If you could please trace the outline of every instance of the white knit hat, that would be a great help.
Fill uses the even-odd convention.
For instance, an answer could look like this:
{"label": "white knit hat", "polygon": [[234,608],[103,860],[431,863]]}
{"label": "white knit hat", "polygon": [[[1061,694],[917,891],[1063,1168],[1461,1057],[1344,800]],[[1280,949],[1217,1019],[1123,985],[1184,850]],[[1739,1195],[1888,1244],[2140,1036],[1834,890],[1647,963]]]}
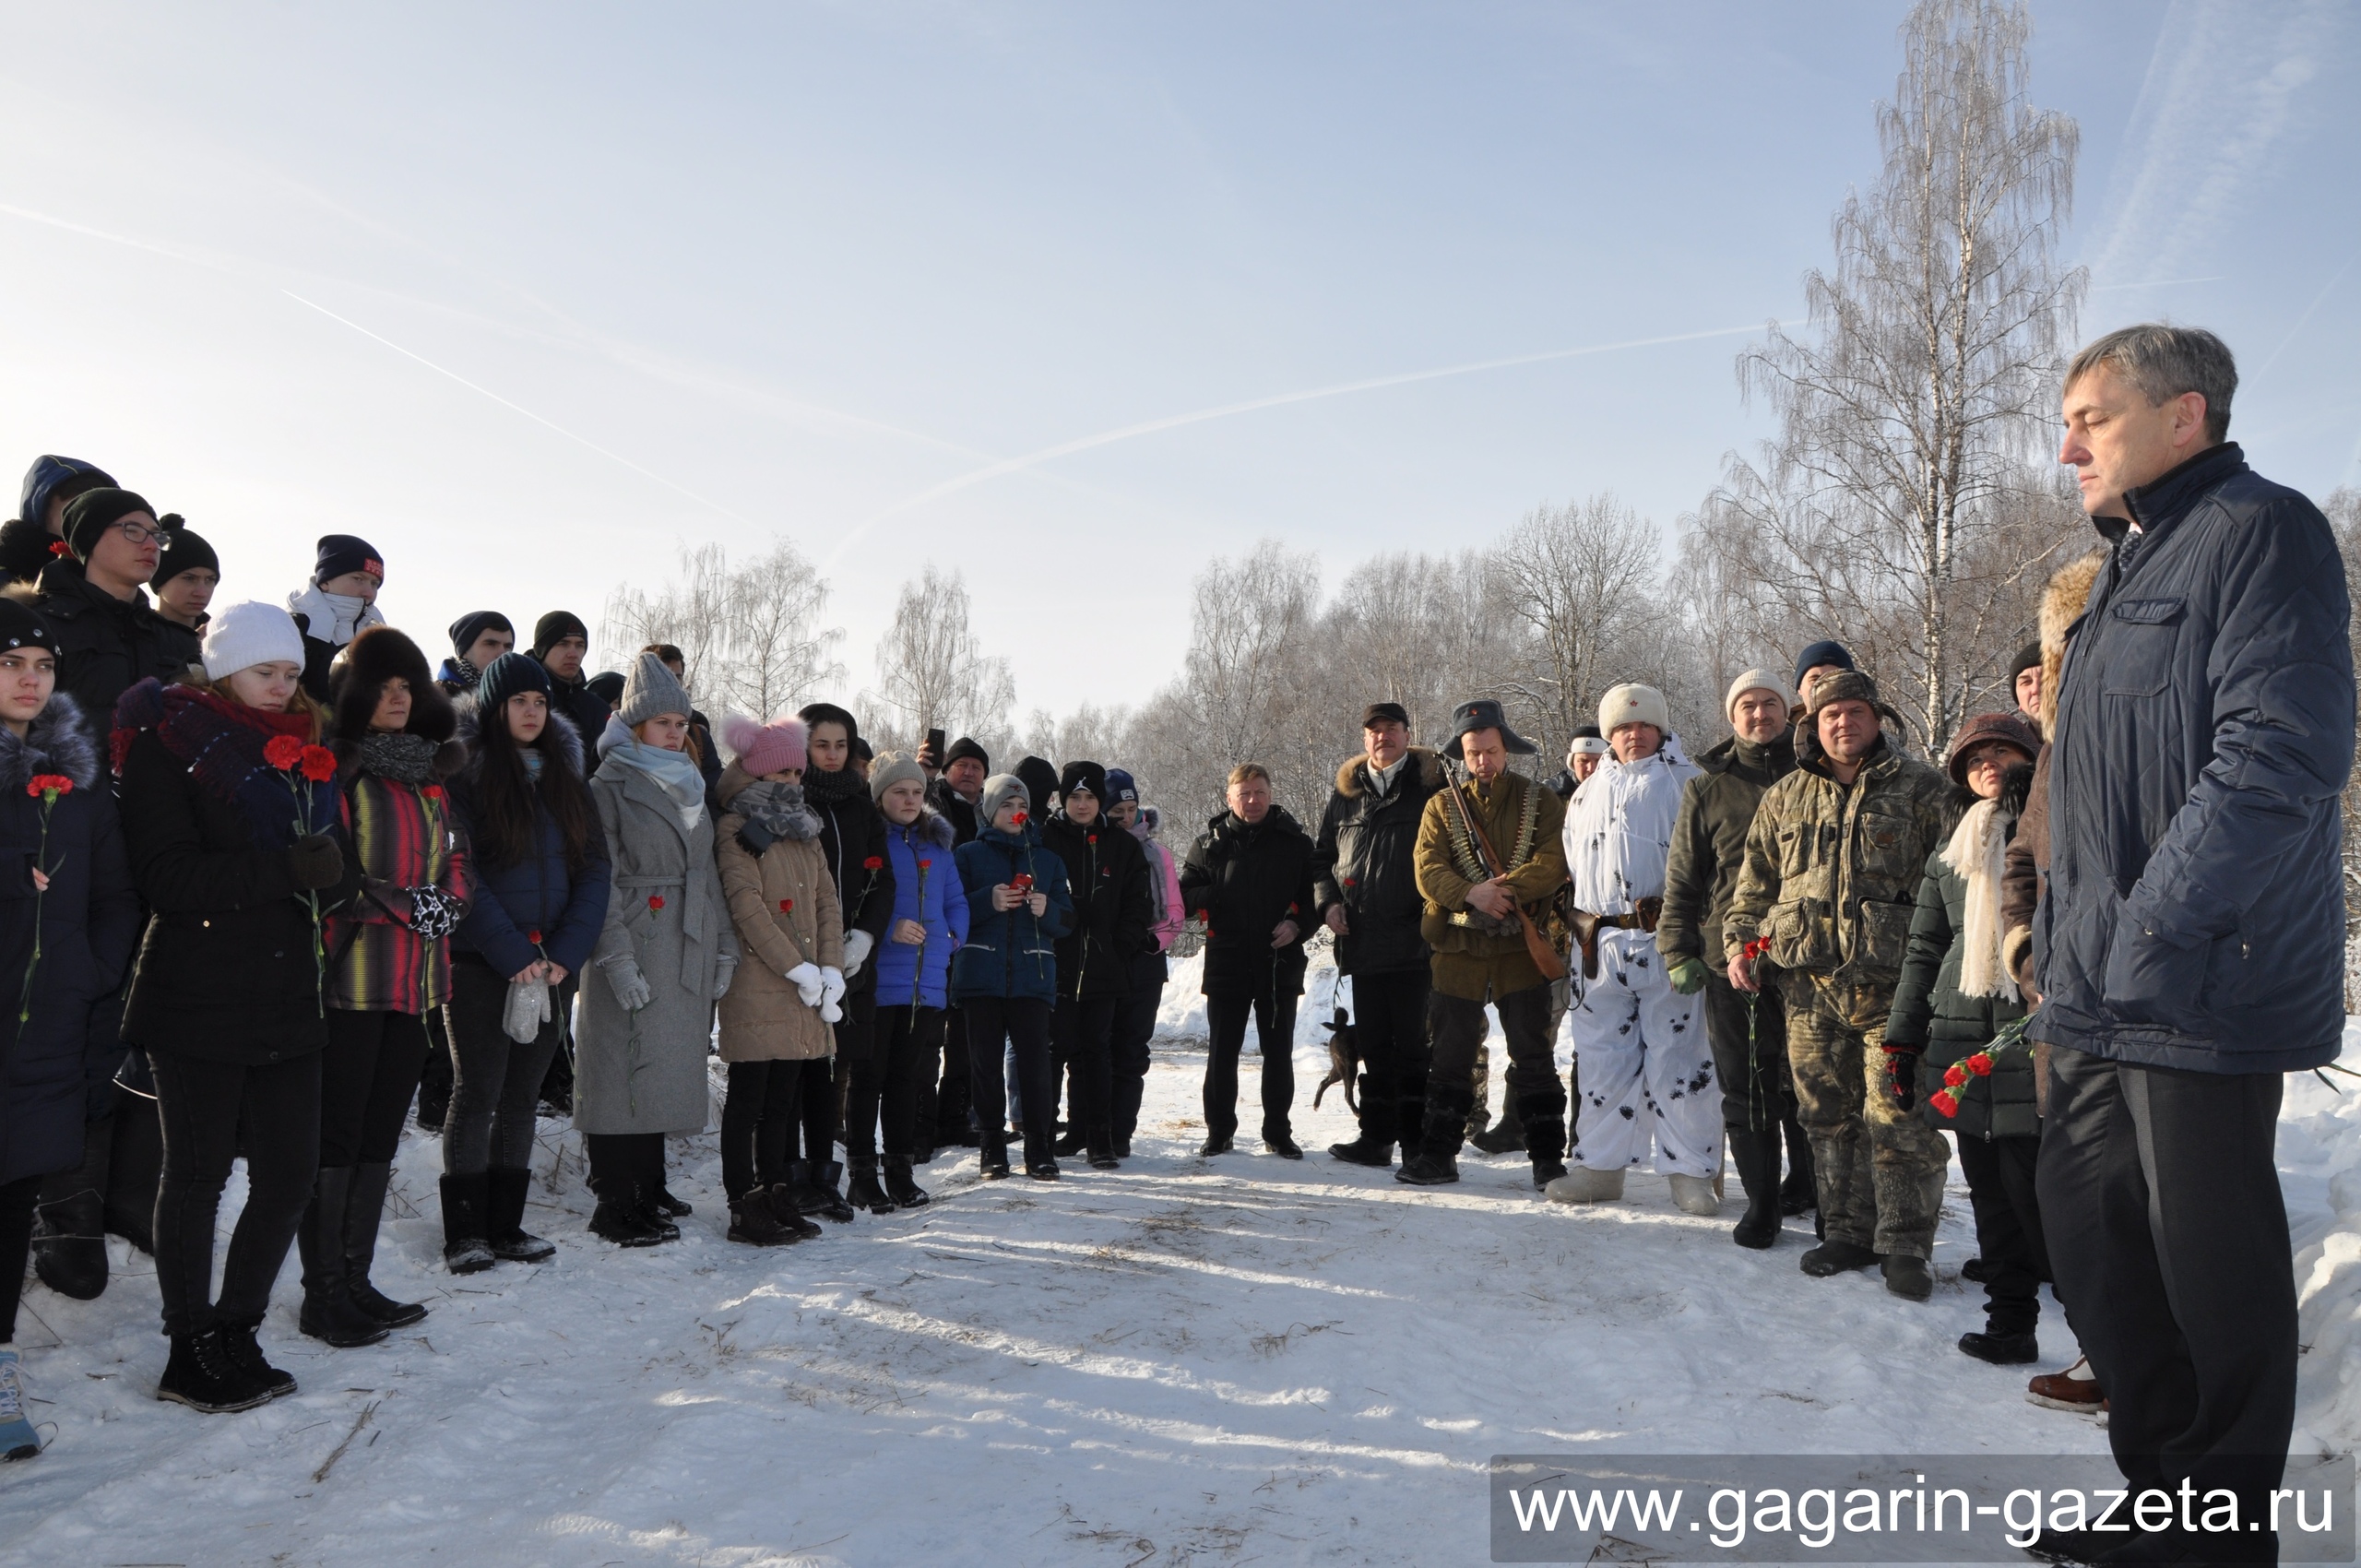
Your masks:
{"label": "white knit hat", "polygon": [[1670,731],[1668,706],[1663,694],[1655,687],[1636,683],[1627,683],[1610,688],[1600,700],[1598,725],[1602,735],[1611,737],[1618,727],[1625,724],[1643,723],[1652,725],[1661,732]]}
{"label": "white knit hat", "polygon": [[1737,701],[1746,692],[1758,689],[1769,691],[1781,698],[1785,709],[1792,710],[1800,700],[1779,674],[1767,669],[1758,668],[1744,671],[1735,679],[1726,690],[1725,700],[1725,718],[1733,716]]}
{"label": "white knit hat", "polygon": [[233,672],[265,663],[285,661],[303,666],[307,662],[303,636],[288,611],[281,606],[250,600],[213,612],[202,638],[201,659],[208,680],[221,680]]}

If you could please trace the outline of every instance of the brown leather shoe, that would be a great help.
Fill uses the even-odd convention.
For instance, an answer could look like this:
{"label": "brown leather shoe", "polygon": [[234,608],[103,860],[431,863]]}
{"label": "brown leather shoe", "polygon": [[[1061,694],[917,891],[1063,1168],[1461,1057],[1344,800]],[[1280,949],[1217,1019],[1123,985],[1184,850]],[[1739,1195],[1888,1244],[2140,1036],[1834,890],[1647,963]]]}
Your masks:
{"label": "brown leather shoe", "polygon": [[2082,1357],[2063,1372],[2035,1376],[2029,1381],[2026,1396],[2030,1402],[2047,1408],[2081,1414],[2095,1413],[2104,1408],[2105,1400],[2098,1381],[2086,1375],[2090,1370],[2087,1357]]}

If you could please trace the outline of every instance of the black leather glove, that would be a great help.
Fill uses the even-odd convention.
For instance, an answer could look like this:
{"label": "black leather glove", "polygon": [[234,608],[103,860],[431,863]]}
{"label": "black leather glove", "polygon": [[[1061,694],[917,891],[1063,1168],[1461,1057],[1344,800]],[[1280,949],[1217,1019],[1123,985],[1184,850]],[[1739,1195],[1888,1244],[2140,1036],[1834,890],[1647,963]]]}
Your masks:
{"label": "black leather glove", "polygon": [[433,941],[448,935],[460,921],[462,911],[460,900],[437,886],[428,885],[407,889],[411,904],[410,929],[423,940]]}
{"label": "black leather glove", "polygon": [[1923,1047],[1887,1044],[1884,1049],[1888,1092],[1898,1110],[1908,1111],[1917,1104],[1918,1071]]}
{"label": "black leather glove", "polygon": [[342,880],[344,870],[344,857],[341,846],[331,835],[312,834],[299,837],[287,852],[292,877],[299,888],[307,891],[317,891],[334,887]]}

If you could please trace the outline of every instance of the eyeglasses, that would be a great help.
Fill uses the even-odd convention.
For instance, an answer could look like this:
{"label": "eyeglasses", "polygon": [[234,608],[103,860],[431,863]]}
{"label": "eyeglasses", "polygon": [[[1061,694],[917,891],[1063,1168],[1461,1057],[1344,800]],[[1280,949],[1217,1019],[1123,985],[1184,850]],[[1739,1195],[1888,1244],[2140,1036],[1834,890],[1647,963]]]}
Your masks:
{"label": "eyeglasses", "polygon": [[136,546],[143,545],[150,540],[163,541],[170,531],[160,525],[145,525],[134,522],[122,522],[113,526],[119,529],[125,540]]}

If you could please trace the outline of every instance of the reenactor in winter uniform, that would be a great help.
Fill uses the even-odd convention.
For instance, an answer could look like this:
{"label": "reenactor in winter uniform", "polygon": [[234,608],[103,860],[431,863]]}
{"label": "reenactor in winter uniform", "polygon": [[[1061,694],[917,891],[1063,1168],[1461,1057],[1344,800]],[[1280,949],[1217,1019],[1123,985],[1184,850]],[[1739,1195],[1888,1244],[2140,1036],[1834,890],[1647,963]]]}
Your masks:
{"label": "reenactor in winter uniform", "polygon": [[[1789,719],[1795,695],[1773,671],[1757,669],[1738,676],[1726,692],[1726,708],[1734,734],[1697,760],[1703,773],[1685,790],[1671,842],[1656,942],[1677,992],[1702,995],[1703,1024],[1721,1083],[1725,1137],[1748,1197],[1748,1210],[1733,1232],[1738,1245],[1770,1247],[1781,1230],[1781,1215],[1807,1213],[1815,1204],[1809,1145],[1797,1118],[1783,1008],[1776,986],[1750,994],[1730,985],[1726,970],[1723,921],[1737,888],[1748,833],[1764,791],[1797,766]],[[1783,1131],[1791,1166],[1786,1183],[1779,1182]]]}
{"label": "reenactor in winter uniform", "polygon": [[1334,1158],[1365,1166],[1390,1167],[1397,1140],[1406,1159],[1417,1154],[1427,1091],[1430,952],[1419,931],[1424,910],[1414,865],[1424,808],[1448,783],[1441,758],[1431,750],[1409,745],[1407,712],[1396,703],[1370,704],[1362,719],[1366,750],[1341,766],[1316,839],[1313,861],[1318,914],[1335,935],[1340,972],[1351,978],[1352,1018],[1364,1071],[1359,1084],[1358,1138],[1329,1146]]}
{"label": "reenactor in winter uniform", "polygon": [[1576,1114],[1572,1170],[1547,1188],[1553,1201],[1608,1202],[1622,1196],[1625,1172],[1655,1151],[1655,1168],[1669,1179],[1675,1202],[1690,1212],[1711,1216],[1719,1206],[1712,1181],[1719,1167],[1719,1086],[1694,1002],[1673,988],[1653,936],[1662,909],[1667,851],[1686,784],[1698,776],[1669,728],[1667,703],[1656,688],[1631,683],[1611,688],[1601,700],[1599,722],[1613,753],[1576,791],[1563,828],[1581,976],[1572,1017],[1575,1051],[1584,1072]]}
{"label": "reenactor in winter uniform", "polygon": [[1539,782],[1507,770],[1510,754],[1533,754],[1536,748],[1508,726],[1497,701],[1477,700],[1456,709],[1451,745],[1472,777],[1430,799],[1421,819],[1416,851],[1416,878],[1425,904],[1421,931],[1433,953],[1429,1021],[1432,1045],[1420,1153],[1397,1170],[1395,1179],[1422,1186],[1457,1182],[1456,1154],[1466,1133],[1474,1052],[1486,1032],[1485,1003],[1491,1002],[1501,1016],[1512,1063],[1506,1080],[1522,1113],[1536,1188],[1565,1174],[1565,1092],[1555,1073],[1549,1022],[1551,977],[1540,967],[1526,940],[1526,922],[1545,923],[1567,876],[1561,842],[1564,805]]}
{"label": "reenactor in winter uniform", "polygon": [[1917,1301],[1932,1293],[1928,1265],[1950,1156],[1944,1141],[1914,1112],[1917,1053],[1884,1050],[1884,1029],[1904,958],[1926,858],[1942,845],[1949,781],[1931,766],[1905,757],[1884,737],[1878,690],[1868,675],[1843,670],[1819,675],[1807,696],[1809,722],[1797,738],[1797,768],[1766,790],[1747,837],[1743,871],[1724,923],[1725,962],[1731,985],[1750,994],[1760,989],[1748,944],[1762,938],[1786,1004],[1789,1053],[1802,1120],[1811,1137],[1824,1241],[1800,1259],[1804,1271],[1820,1277],[1880,1262],[1889,1289]]}

